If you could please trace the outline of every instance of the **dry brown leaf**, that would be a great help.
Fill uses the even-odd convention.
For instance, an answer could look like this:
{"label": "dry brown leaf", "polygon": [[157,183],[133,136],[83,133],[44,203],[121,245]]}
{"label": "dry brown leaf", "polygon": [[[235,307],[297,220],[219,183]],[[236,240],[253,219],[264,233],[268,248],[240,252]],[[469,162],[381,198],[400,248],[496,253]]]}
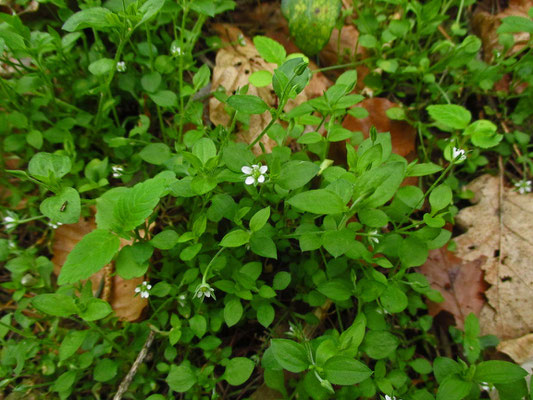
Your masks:
{"label": "dry brown leaf", "polygon": [[[529,18],[528,13],[529,8],[533,6],[532,0],[511,0],[508,7],[504,10],[496,14],[483,10],[480,6],[476,11],[472,19],[472,26],[475,33],[481,38],[483,46],[484,57],[487,62],[493,59],[493,50],[502,50],[502,46],[499,43],[497,30],[500,25],[503,18],[511,16],[519,16]],[[509,54],[514,54],[527,45],[529,38],[529,32],[514,33],[514,45]]]}
{"label": "dry brown leaf", "polygon": [[522,364],[533,359],[533,334],[528,334],[521,337],[500,342],[497,347],[497,350],[506,354],[512,358],[517,364]]}
{"label": "dry brown leaf", "polygon": [[467,315],[472,312],[478,316],[485,302],[483,294],[487,286],[483,279],[483,272],[480,267],[486,261],[486,257],[482,256],[475,260],[469,262],[465,262],[453,253],[444,248],[433,250],[430,251],[428,259],[424,265],[420,268],[420,272],[424,274],[428,279],[433,289],[439,290],[444,298],[444,302],[440,303],[428,302],[429,315],[435,316],[442,311],[446,311],[454,316],[457,327],[462,329],[464,325],[464,321]]}
{"label": "dry brown leaf", "polygon": [[[107,300],[110,304],[118,318],[125,321],[134,321],[139,319],[143,310],[148,304],[147,300],[139,296],[135,296],[135,288],[142,283],[143,277],[126,280],[117,275],[111,277],[108,273],[106,276],[106,267],[109,272],[109,265],[89,278],[92,282],[93,292],[97,293],[104,284],[103,279],[109,279],[109,285],[106,286],[110,289]],[[52,261],[54,265],[54,273],[58,275],[68,255],[74,247],[85,235],[94,230],[96,226],[93,219],[89,220],[81,220],[75,224],[63,225],[55,230],[53,245],[53,256]],[[129,244],[126,240],[121,239],[121,248]]]}
{"label": "dry brown leaf", "polygon": [[[212,27],[217,31],[223,41],[228,45],[218,51],[216,58],[216,64],[213,70],[212,90],[216,90],[220,86],[224,87],[229,96],[236,91],[249,83],[249,77],[254,71],[266,70],[272,73],[276,66],[263,60],[250,39],[244,36],[239,29],[228,24],[217,24]],[[316,73],[312,78],[308,86],[296,98],[289,101],[286,108],[287,111],[311,98],[322,94],[331,83],[320,73]],[[249,130],[241,130],[236,133],[237,140],[250,143],[261,133],[271,120],[271,114],[267,111],[262,114],[250,116]],[[210,120],[215,124],[230,125],[230,116],[226,113],[224,104],[212,97],[209,103],[209,112]],[[271,85],[261,88],[250,85],[247,94],[259,96],[270,106],[276,107],[277,99]],[[261,140],[267,153],[277,144],[265,134]],[[257,143],[252,150],[257,154],[262,153],[261,147]],[[239,42],[246,43],[242,47]]]}
{"label": "dry brown leaf", "polygon": [[390,132],[393,152],[406,158],[410,161],[413,160],[416,154],[415,150],[416,130],[410,125],[404,121],[392,120],[386,115],[386,111],[390,108],[400,106],[392,102],[385,98],[370,98],[364,100],[356,106],[364,108],[369,112],[368,118],[358,119],[350,115],[346,116],[343,122],[343,127],[352,131],[361,131],[366,138],[368,137],[370,128],[374,125],[378,132]]}
{"label": "dry brown leaf", "polygon": [[504,340],[520,337],[533,331],[533,298],[532,294],[533,282],[533,242],[530,235],[533,230],[533,194],[522,195],[509,188],[502,186],[498,177],[483,175],[467,186],[475,193],[475,205],[461,210],[456,218],[457,224],[468,231],[454,239],[457,245],[457,256],[466,261],[472,261],[484,256],[487,260],[481,267],[485,272],[485,280],[491,286],[485,293],[488,302],[482,309],[480,315],[481,334],[493,334]]}

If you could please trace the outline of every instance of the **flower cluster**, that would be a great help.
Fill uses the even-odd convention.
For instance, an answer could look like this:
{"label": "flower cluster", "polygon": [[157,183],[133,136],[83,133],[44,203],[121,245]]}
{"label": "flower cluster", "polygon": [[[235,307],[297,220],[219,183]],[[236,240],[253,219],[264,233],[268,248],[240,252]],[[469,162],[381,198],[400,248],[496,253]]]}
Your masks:
{"label": "flower cluster", "polygon": [[152,286],[147,281],[143,281],[142,284],[135,288],[135,293],[136,293],[140,294],[141,298],[148,298],[150,294],[149,291],[151,290]]}
{"label": "flower cluster", "polygon": [[8,216],[3,218],[3,223],[6,230],[10,230],[16,227],[17,223],[16,224],[17,220],[16,219],[10,216]]}
{"label": "flower cluster", "polygon": [[532,184],[531,180],[527,180],[523,179],[524,180],[519,181],[514,184],[515,188],[516,192],[517,191],[521,194],[531,193],[532,191]]}
{"label": "flower cluster", "polygon": [[114,178],[118,178],[122,176],[124,172],[124,168],[120,165],[114,165],[111,167],[112,171],[112,175]]}
{"label": "flower cluster", "polygon": [[266,173],[269,167],[259,164],[255,164],[251,166],[242,166],[241,171],[247,176],[245,180],[245,185],[252,185],[256,186],[257,184],[265,182]]}

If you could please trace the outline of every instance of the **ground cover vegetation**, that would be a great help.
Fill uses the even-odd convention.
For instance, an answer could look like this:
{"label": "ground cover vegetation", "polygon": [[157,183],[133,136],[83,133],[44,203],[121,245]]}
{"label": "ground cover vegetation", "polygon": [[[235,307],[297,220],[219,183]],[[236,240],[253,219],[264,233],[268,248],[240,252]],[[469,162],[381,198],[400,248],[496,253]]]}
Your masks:
{"label": "ground cover vegetation", "polygon": [[389,399],[436,400],[533,398],[527,384],[527,362],[532,360],[532,258],[531,125],[533,110],[532,4],[527,1],[501,2],[462,0],[284,0],[280,2],[216,0],[92,0],[84,2],[8,0],[0,3],[0,66],[1,210],[4,228],[0,235],[0,399]]}

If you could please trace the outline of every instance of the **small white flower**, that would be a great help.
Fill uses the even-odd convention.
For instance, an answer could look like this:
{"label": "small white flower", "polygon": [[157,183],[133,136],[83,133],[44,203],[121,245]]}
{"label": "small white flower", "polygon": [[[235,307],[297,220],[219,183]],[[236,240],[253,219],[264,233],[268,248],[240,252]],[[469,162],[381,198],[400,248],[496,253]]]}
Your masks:
{"label": "small white flower", "polygon": [[456,162],[460,162],[466,160],[466,153],[464,149],[453,147],[452,152],[452,159],[456,161]]}
{"label": "small white flower", "polygon": [[211,296],[216,301],[216,297],[214,293],[214,289],[207,283],[202,283],[197,287],[193,296],[202,299],[202,302],[204,297],[210,298]]}
{"label": "small white flower", "polygon": [[268,166],[264,166],[255,164],[251,166],[242,166],[241,171],[247,176],[245,180],[245,185],[252,185],[256,186],[257,184],[265,182],[265,175],[268,170]]}
{"label": "small white flower", "polygon": [[385,399],[383,400],[401,400],[397,398],[398,397],[392,396],[393,397],[386,395],[385,394]]}
{"label": "small white flower", "polygon": [[60,222],[52,223],[54,222],[48,222],[48,226],[52,228],[53,229],[57,229],[58,227],[62,225],[62,223]]}
{"label": "small white flower", "polygon": [[180,294],[177,299],[178,303],[181,306],[179,307],[184,307],[186,304],[186,298],[187,298],[186,294]]}
{"label": "small white flower", "polygon": [[3,218],[3,222],[6,229],[9,230],[15,228],[17,224],[15,223],[16,221],[16,219],[12,217],[8,216]]}
{"label": "small white flower", "polygon": [[172,44],[170,50],[172,56],[179,56],[183,55],[183,52],[180,46],[175,45],[177,44]]}
{"label": "small white flower", "polygon": [[153,286],[146,281],[143,281],[142,284],[135,288],[135,293],[136,293],[140,294],[141,298],[148,298],[149,296],[149,292],[152,287]]}
{"label": "small white flower", "polygon": [[372,243],[375,244],[379,244],[380,240],[380,235],[377,230],[373,230],[369,232],[368,240]]}
{"label": "small white flower", "polygon": [[116,70],[119,72],[125,72],[126,70],[126,65],[124,61],[118,61],[116,65]]}
{"label": "small white flower", "polygon": [[532,184],[531,180],[527,180],[523,179],[524,180],[519,181],[514,184],[515,188],[516,192],[517,191],[521,194],[531,193],[532,191]]}
{"label": "small white flower", "polygon": [[118,178],[122,176],[124,172],[124,168],[122,166],[118,165],[114,165],[111,167],[112,171],[112,175],[114,178]]}

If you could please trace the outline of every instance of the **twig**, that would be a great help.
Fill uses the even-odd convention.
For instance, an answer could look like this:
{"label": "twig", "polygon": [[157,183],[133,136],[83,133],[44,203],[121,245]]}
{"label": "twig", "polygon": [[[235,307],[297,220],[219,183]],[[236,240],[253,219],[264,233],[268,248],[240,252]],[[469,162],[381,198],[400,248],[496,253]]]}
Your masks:
{"label": "twig", "polygon": [[122,381],[120,385],[118,390],[112,400],[121,400],[123,395],[127,390],[131,383],[140,365],[146,357],[148,350],[152,343],[155,335],[151,329],[149,334],[144,344],[135,361],[130,369],[128,373]]}

